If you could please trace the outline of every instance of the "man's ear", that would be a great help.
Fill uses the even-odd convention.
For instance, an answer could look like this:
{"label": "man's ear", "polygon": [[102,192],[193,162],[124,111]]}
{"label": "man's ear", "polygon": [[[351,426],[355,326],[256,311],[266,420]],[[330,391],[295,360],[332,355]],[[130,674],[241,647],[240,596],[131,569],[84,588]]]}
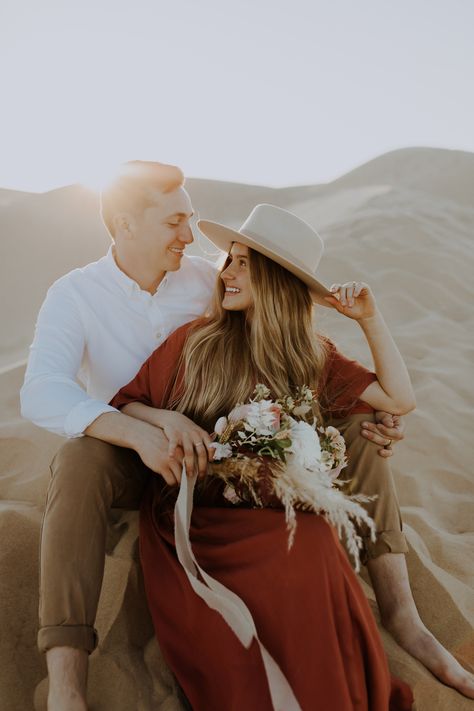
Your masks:
{"label": "man's ear", "polygon": [[131,216],[127,213],[116,213],[113,218],[114,233],[116,237],[119,237],[123,239],[130,240],[134,238],[133,220]]}

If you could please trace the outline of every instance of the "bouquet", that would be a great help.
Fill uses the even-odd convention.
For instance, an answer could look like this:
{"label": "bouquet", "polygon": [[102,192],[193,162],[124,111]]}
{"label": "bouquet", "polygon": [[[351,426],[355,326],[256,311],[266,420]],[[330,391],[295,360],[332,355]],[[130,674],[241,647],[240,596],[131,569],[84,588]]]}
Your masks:
{"label": "bouquet", "polygon": [[337,529],[340,539],[344,535],[348,550],[359,570],[359,550],[363,545],[354,523],[366,523],[374,540],[375,528],[372,520],[360,503],[369,499],[363,496],[347,496],[341,491],[336,478],[347,463],[345,442],[337,428],[318,426],[314,413],[315,396],[309,387],[303,385],[292,395],[274,401],[269,398],[270,392],[266,386],[258,384],[249,403],[237,405],[227,417],[222,417],[215,423],[214,460],[210,466],[210,473],[225,482],[224,497],[235,505],[245,503],[257,507],[276,505],[283,506],[289,534],[288,547],[292,547],[296,528],[296,510],[311,511],[324,516]]}

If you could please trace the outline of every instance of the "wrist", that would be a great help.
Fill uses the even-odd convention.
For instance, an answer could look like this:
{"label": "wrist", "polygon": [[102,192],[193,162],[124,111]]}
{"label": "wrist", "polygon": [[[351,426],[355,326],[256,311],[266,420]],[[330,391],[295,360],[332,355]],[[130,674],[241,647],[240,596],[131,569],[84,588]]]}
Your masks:
{"label": "wrist", "polygon": [[372,315],[358,319],[358,324],[364,329],[369,328],[375,324],[379,324],[383,321],[383,317],[381,313],[377,307]]}
{"label": "wrist", "polygon": [[150,421],[153,426],[163,429],[166,425],[166,418],[167,410],[153,408]]}
{"label": "wrist", "polygon": [[128,418],[133,421],[127,425],[127,438],[129,447],[139,453],[141,449],[150,439],[156,429],[153,425],[144,421],[133,418]]}
{"label": "wrist", "polygon": [[122,413],[132,418],[149,424],[155,427],[163,429],[164,425],[163,420],[159,413],[163,413],[167,411],[156,409],[152,407],[141,404],[141,403],[134,402],[126,405],[122,408]]}

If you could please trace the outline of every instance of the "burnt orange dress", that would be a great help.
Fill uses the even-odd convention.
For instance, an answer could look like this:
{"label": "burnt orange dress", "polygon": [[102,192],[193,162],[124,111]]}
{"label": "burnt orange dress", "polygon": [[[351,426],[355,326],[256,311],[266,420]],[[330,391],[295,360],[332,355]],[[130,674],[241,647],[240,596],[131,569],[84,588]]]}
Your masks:
{"label": "burnt orange dress", "polygon": [[[297,512],[298,523],[293,548],[288,552],[284,510],[276,509],[253,509],[233,506],[223,498],[220,488],[210,488],[203,494],[196,493],[189,537],[198,563],[206,572],[237,594],[251,611],[261,641],[283,671],[303,711],[409,711],[414,700],[408,686],[390,676],[382,643],[369,605],[333,528],[318,514]],[[160,477],[152,476],[140,510],[140,552],[147,597],[158,641],[164,656],[195,711],[274,711],[259,647],[255,641],[246,650],[222,617],[194,592],[176,556],[173,521],[174,498]],[[129,402],[138,401],[159,408],[167,408],[177,364],[191,323],[177,330],[151,355],[132,382],[120,390],[111,404],[119,408]],[[375,376],[356,362],[347,359],[331,344],[320,397],[333,412],[368,410],[357,398]]]}

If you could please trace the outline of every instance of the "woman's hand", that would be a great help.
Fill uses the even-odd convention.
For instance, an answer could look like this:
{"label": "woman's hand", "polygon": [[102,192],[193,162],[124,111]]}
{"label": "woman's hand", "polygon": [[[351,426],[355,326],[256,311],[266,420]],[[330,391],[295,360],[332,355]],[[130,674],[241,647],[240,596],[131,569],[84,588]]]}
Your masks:
{"label": "woman's hand", "polygon": [[334,284],[329,288],[333,295],[324,297],[324,300],[332,305],[341,314],[355,320],[361,320],[370,318],[376,314],[377,310],[375,298],[368,284],[361,282],[357,282],[353,281],[342,284]]}
{"label": "woman's hand", "polygon": [[176,457],[178,447],[182,448],[184,455],[184,462],[188,476],[193,474],[197,465],[200,477],[207,473],[207,465],[213,458],[214,450],[210,447],[212,440],[208,433],[197,425],[189,418],[182,414],[174,411],[159,410],[159,425],[169,441],[168,457],[172,458]]}

